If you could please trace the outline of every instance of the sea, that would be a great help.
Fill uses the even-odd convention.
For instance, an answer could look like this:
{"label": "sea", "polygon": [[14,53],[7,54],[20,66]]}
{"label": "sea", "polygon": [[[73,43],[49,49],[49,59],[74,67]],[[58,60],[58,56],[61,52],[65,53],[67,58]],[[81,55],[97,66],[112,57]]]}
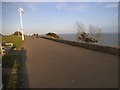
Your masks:
{"label": "sea", "polygon": [[[97,42],[99,43],[94,43],[96,44],[105,46],[116,47],[120,47],[120,44],[118,40],[118,35],[119,37],[118,33],[102,33],[101,35],[101,39]],[[76,34],[59,34],[59,36],[65,40],[74,41],[78,42],[77,41],[77,37]]]}

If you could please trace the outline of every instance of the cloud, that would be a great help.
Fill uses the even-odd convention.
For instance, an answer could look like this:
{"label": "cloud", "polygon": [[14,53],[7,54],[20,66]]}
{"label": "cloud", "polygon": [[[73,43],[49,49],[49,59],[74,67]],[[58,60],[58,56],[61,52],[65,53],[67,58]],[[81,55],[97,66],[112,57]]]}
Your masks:
{"label": "cloud", "polygon": [[78,10],[79,11],[83,10],[81,11],[86,10],[87,10],[89,5],[87,4],[79,4],[81,5],[73,6],[69,7],[70,10],[74,10],[77,11]]}
{"label": "cloud", "polygon": [[71,3],[68,4],[64,2],[60,2],[62,3],[57,3],[56,5],[56,9],[59,10],[73,11],[74,13],[74,11],[77,12],[82,12],[80,11],[84,12],[82,11],[87,11],[89,6],[89,4],[69,4]]}
{"label": "cloud", "polygon": [[65,9],[64,8],[68,5],[66,3],[62,2],[61,3],[57,3],[56,5],[56,9],[59,10]]}
{"label": "cloud", "polygon": [[108,4],[103,7],[105,8],[117,8],[118,7],[118,3],[110,3],[112,4]]}
{"label": "cloud", "polygon": [[34,6],[34,8],[32,5],[28,5],[27,3],[26,7],[27,7],[33,11],[37,11],[38,9],[38,8]]}

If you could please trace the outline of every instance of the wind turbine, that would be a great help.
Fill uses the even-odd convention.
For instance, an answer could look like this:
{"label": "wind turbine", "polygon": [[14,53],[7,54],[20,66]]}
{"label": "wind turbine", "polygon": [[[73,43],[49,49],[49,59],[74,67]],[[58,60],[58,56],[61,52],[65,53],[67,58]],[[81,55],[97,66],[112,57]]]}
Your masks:
{"label": "wind turbine", "polygon": [[22,40],[24,40],[23,27],[22,17],[22,13],[24,13],[24,12],[23,8],[19,8],[18,10],[20,14],[21,27],[22,35]]}

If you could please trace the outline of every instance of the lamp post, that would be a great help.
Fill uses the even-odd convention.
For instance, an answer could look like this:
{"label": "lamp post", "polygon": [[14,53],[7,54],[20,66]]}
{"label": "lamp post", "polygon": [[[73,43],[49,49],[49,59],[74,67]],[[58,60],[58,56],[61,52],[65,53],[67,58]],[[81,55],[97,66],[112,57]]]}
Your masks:
{"label": "lamp post", "polygon": [[17,29],[18,33],[18,37],[19,35],[19,28]]}
{"label": "lamp post", "polygon": [[20,14],[20,18],[21,26],[22,38],[22,40],[24,40],[23,27],[22,17],[22,13],[24,13],[24,10],[21,8],[18,9],[18,10]]}

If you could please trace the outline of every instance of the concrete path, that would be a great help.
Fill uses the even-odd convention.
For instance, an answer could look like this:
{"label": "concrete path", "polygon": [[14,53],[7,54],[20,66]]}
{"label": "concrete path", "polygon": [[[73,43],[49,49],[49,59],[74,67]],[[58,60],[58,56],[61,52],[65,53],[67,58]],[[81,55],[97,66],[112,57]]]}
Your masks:
{"label": "concrete path", "polygon": [[25,72],[26,78],[25,80],[30,88],[117,88],[118,86],[118,57],[116,56],[89,50],[82,48],[72,46],[60,43],[54,42],[55,41],[46,40],[41,38],[35,39],[30,38],[32,37],[26,37],[26,40],[23,45],[26,50],[25,53],[24,57],[22,57],[25,62],[24,67],[25,65],[23,75]]}

